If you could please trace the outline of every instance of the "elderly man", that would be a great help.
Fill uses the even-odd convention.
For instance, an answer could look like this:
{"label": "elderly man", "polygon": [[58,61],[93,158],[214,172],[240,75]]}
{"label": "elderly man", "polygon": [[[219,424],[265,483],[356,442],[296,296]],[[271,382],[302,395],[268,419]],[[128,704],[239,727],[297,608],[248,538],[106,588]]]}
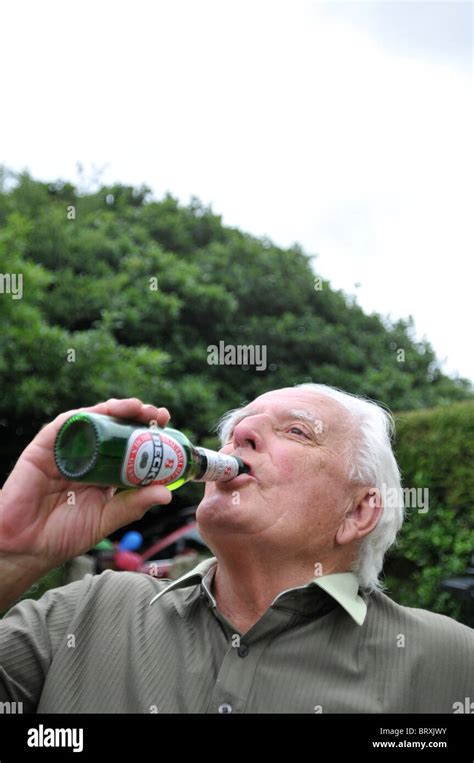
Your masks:
{"label": "elderly man", "polygon": [[[392,419],[375,404],[322,385],[300,385],[265,393],[246,406],[225,416],[220,428],[224,452],[241,456],[252,470],[226,483],[208,483],[197,513],[200,531],[215,555],[172,584],[135,573],[104,572],[46,593],[39,601],[25,600],[13,606],[0,624],[0,701],[23,702],[24,712],[333,713],[450,713],[474,691],[474,636],[470,629],[446,617],[397,605],[380,590],[379,577],[385,552],[394,541],[403,519],[399,471],[391,449]],[[70,411],[43,428],[24,451],[0,495],[0,609],[7,607],[45,571],[88,549],[112,531],[142,516],[151,504],[170,502],[172,494],[162,486],[120,492],[68,482],[57,473],[52,454],[54,437]],[[84,410],[167,424],[169,412],[132,400],[112,400]],[[383,506],[380,497],[385,487],[399,492],[399,504]],[[75,490],[76,506],[67,503],[69,490]]]}

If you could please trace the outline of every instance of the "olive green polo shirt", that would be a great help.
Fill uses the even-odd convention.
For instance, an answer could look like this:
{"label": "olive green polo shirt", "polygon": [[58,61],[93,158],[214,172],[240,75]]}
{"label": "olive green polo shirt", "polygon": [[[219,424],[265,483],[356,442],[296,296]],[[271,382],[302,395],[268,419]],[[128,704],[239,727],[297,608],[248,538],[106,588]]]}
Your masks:
{"label": "olive green polo shirt", "polygon": [[9,702],[22,703],[23,712],[80,713],[335,713],[356,712],[379,713],[450,713],[474,693],[474,631],[446,617],[423,610],[401,607],[381,592],[360,596],[356,577],[351,573],[318,577],[306,585],[281,592],[250,631],[240,635],[218,609],[211,589],[216,560],[211,558],[175,582],[160,581],[143,574],[107,571],[47,592],[39,601],[25,600],[13,606],[0,623],[0,708]]}
{"label": "olive green polo shirt", "polygon": [[[366,615],[367,607],[363,598],[358,594],[359,584],[356,575],[349,572],[316,577],[310,582],[318,586],[325,591],[348,612],[357,624],[362,625]],[[212,582],[217,564],[217,558],[213,557],[204,561],[169,585],[155,596],[150,603],[152,604],[169,591],[201,583],[202,591],[206,596],[209,603],[222,623],[235,633],[238,631],[217,611],[217,604],[211,592]],[[308,586],[304,586],[280,593],[275,599],[272,605],[286,593],[302,590]]]}

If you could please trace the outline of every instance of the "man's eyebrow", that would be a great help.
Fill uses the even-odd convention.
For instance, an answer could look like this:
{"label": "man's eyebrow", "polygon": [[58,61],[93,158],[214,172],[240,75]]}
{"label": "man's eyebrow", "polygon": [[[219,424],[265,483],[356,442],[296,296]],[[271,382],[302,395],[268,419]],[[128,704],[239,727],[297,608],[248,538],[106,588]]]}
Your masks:
{"label": "man's eyebrow", "polygon": [[323,421],[314,414],[311,414],[309,411],[292,409],[288,411],[290,417],[311,424],[314,434],[318,436],[323,434],[326,432],[327,428]]}
{"label": "man's eyebrow", "polygon": [[[217,428],[223,443],[227,442],[231,433],[235,426],[248,416],[255,415],[259,413],[256,409],[249,408],[245,409],[236,409],[229,411],[224,415],[219,423]],[[317,438],[326,433],[327,429],[326,425],[317,416],[305,410],[290,409],[287,411],[283,411],[278,414],[278,419],[288,419],[293,418],[311,424],[313,432]]]}

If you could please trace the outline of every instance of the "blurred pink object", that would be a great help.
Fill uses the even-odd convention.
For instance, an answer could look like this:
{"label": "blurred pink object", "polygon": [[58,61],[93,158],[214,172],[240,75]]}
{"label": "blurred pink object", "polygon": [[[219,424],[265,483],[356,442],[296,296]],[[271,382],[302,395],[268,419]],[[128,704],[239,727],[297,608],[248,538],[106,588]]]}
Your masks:
{"label": "blurred pink object", "polygon": [[115,554],[115,563],[117,570],[130,571],[135,571],[142,567],[143,561],[141,555],[135,552],[126,550],[117,550]]}

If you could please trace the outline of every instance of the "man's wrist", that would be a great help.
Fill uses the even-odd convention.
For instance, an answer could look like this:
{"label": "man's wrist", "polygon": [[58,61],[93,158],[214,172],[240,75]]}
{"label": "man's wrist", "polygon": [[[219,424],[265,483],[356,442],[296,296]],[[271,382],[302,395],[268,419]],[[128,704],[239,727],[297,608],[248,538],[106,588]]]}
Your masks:
{"label": "man's wrist", "polygon": [[0,551],[0,612],[8,608],[37,581],[45,575],[57,565],[43,558],[36,557],[32,555],[7,553]]}

